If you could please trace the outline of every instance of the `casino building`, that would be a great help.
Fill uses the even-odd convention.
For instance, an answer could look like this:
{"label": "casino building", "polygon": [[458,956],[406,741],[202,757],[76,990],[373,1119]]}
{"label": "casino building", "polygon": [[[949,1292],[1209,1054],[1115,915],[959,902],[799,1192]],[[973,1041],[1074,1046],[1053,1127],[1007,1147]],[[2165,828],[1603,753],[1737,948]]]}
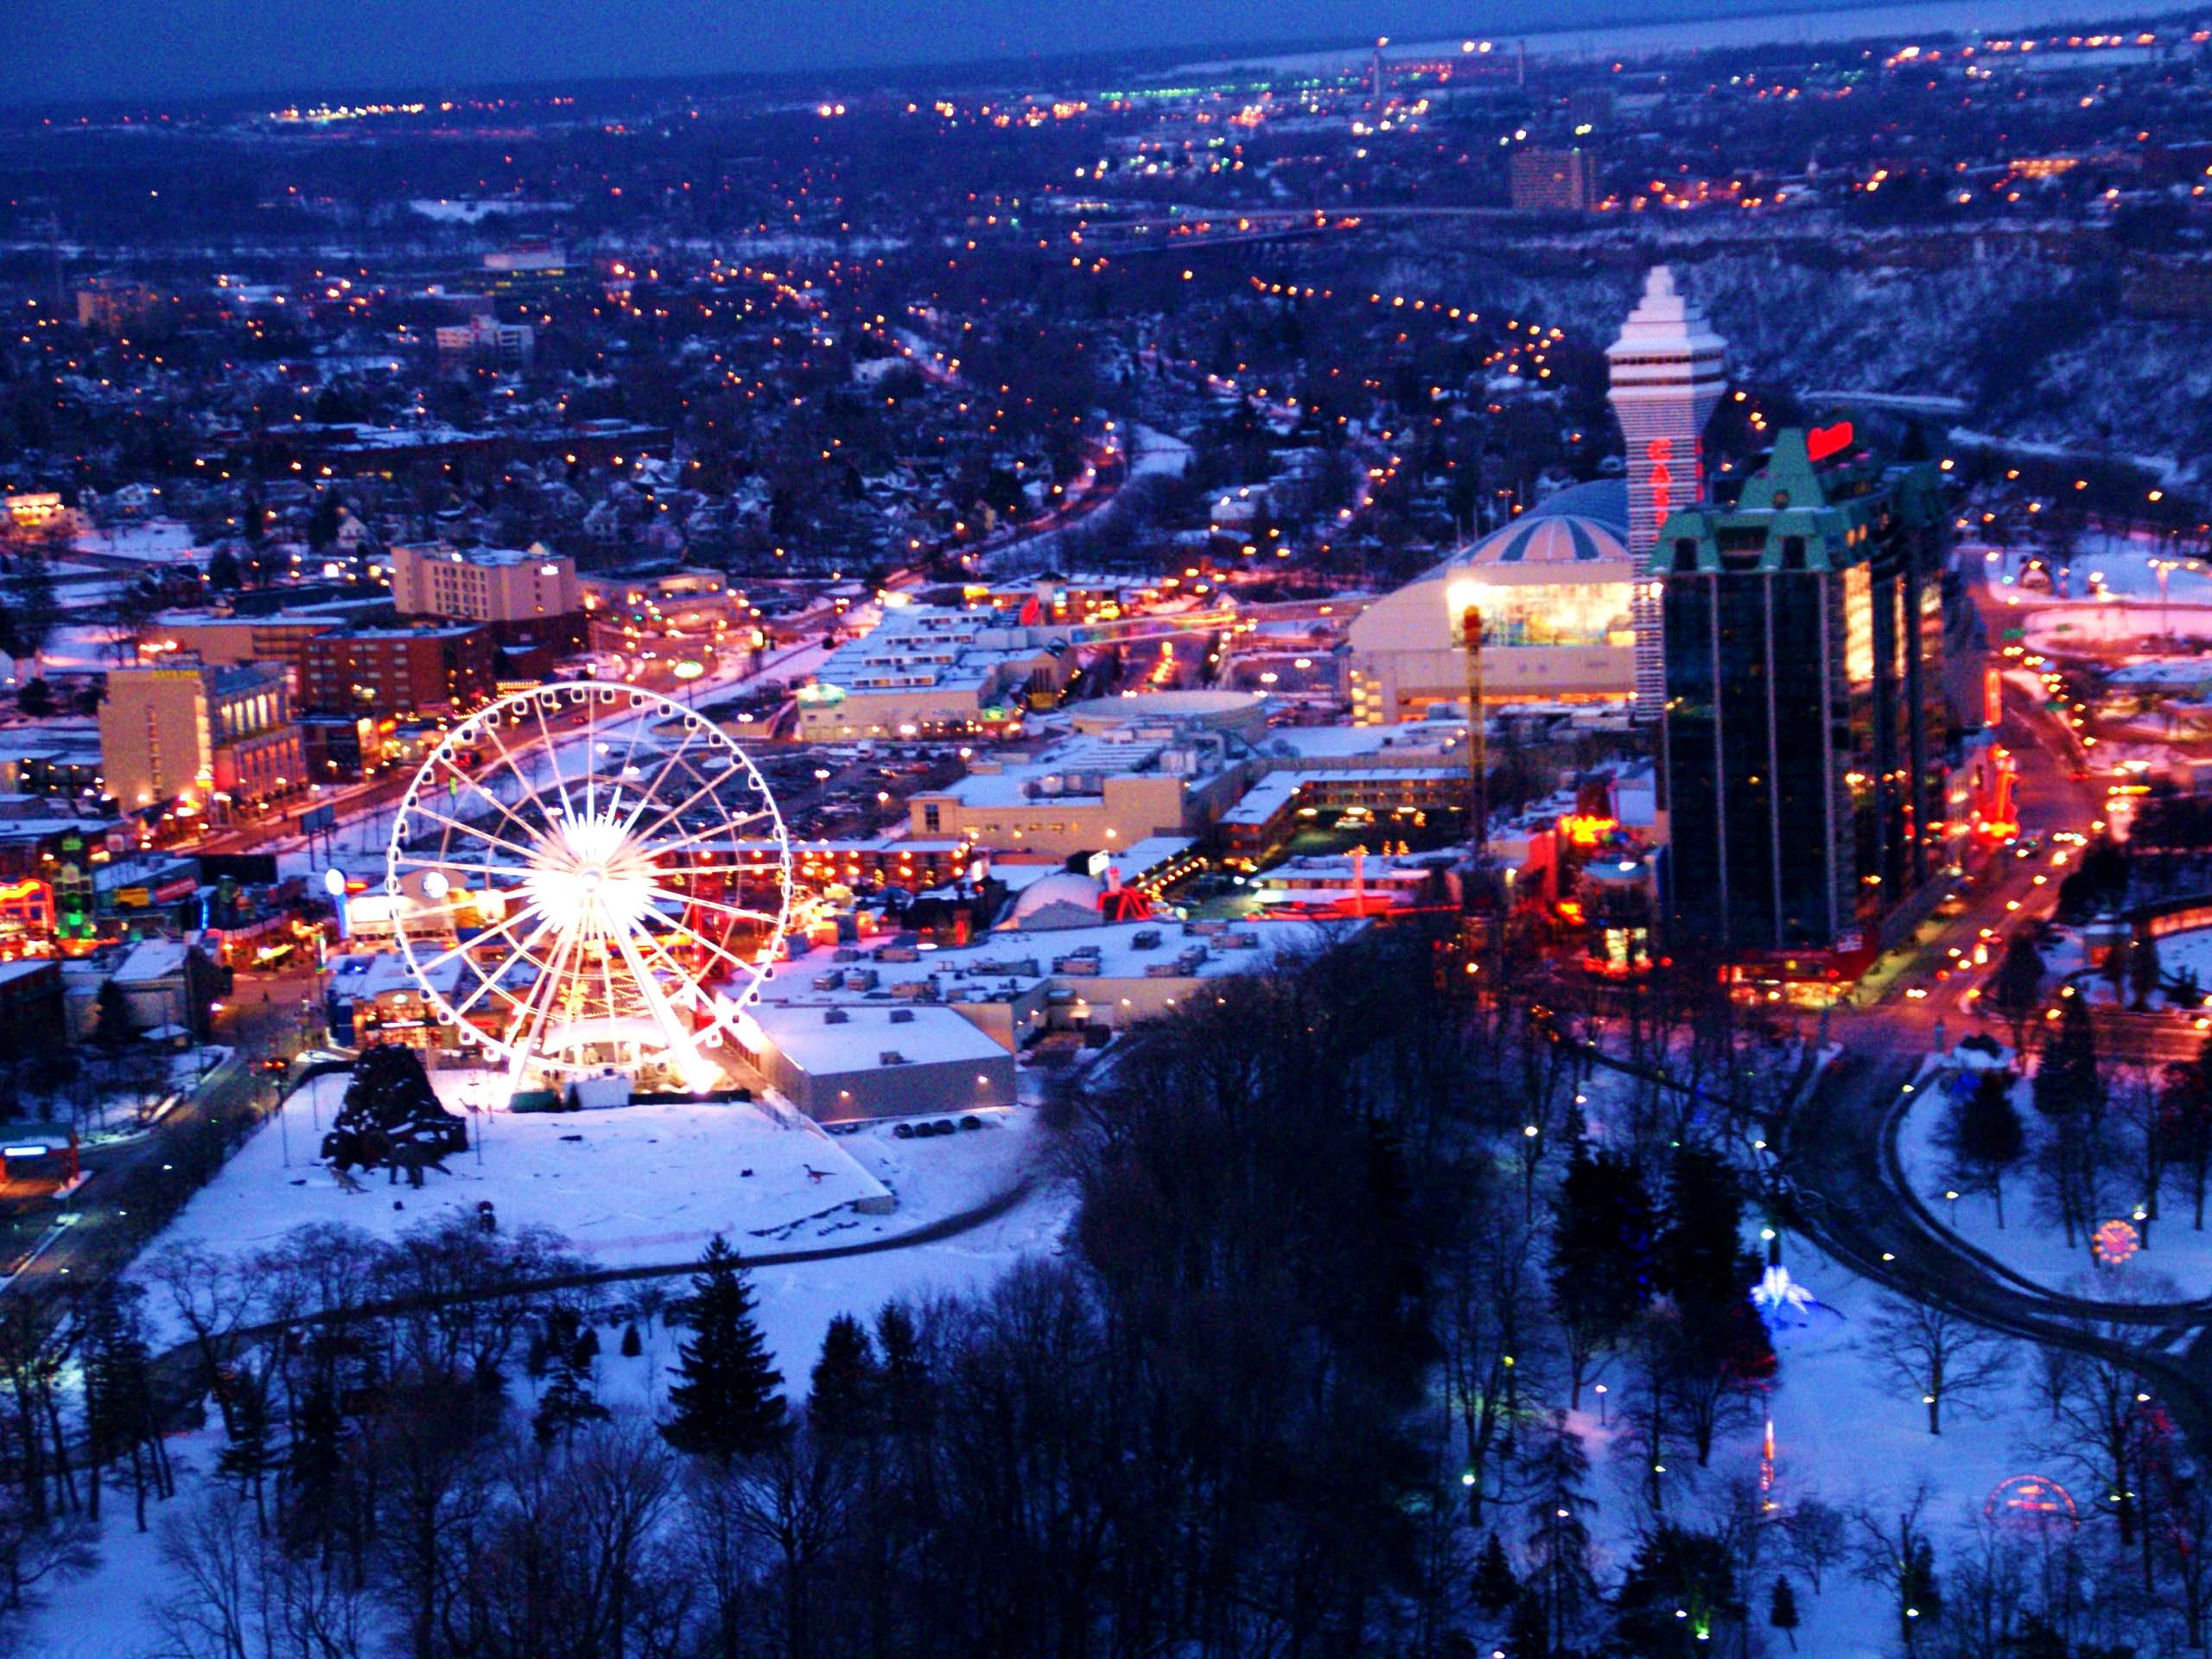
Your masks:
{"label": "casino building", "polygon": [[1626,492],[1618,480],[1602,480],[1567,489],[1369,607],[1351,626],[1349,680],[1355,723],[1389,724],[1421,718],[1437,705],[1465,706],[1467,663],[1453,636],[1456,620],[1471,606],[1484,615],[1484,696],[1485,702],[1627,701],[1635,686],[1636,651],[1630,618],[1637,574],[1626,542]]}

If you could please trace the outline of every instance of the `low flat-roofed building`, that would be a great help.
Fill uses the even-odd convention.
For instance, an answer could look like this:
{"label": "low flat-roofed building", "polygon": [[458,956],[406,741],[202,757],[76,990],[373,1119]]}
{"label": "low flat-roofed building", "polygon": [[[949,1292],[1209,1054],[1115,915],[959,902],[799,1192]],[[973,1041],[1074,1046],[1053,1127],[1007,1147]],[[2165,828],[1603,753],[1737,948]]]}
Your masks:
{"label": "low flat-roofed building", "polygon": [[1219,840],[1226,855],[1249,864],[1265,858],[1290,838],[1305,818],[1319,818],[1357,809],[1386,819],[1389,814],[1465,812],[1471,791],[1465,765],[1351,766],[1272,770],[1254,785],[1219,821]]}
{"label": "low flat-roofed building", "polygon": [[987,613],[934,606],[893,607],[874,631],[832,652],[816,671],[814,682],[798,691],[798,736],[817,741],[972,732],[1007,724],[1033,704],[1056,700],[1076,667],[1064,633],[1006,624]]}
{"label": "low flat-roofed building", "polygon": [[1140,737],[1132,731],[1067,737],[1027,761],[978,755],[969,774],[942,790],[918,792],[908,800],[911,828],[917,836],[955,835],[985,850],[1039,855],[1119,849],[1151,837],[1200,835],[1229,811],[1243,791],[1249,751],[1243,743],[1212,734]]}
{"label": "low flat-roofed building", "polygon": [[768,1082],[805,1114],[819,1122],[954,1113],[1010,1105],[1015,1099],[1014,1059],[1008,1049],[952,1008],[911,1001],[893,1004],[816,1006],[762,1002],[739,1017],[739,1047]]}
{"label": "low flat-roofed building", "polygon": [[940,887],[965,874],[971,849],[969,843],[957,837],[927,839],[882,836],[874,838],[793,842],[791,847],[797,874],[810,886],[840,884],[849,887],[865,882],[901,887],[911,892]]}
{"label": "low flat-roofed building", "polygon": [[744,593],[730,588],[727,577],[720,571],[682,569],[649,575],[587,576],[580,579],[583,604],[592,620],[616,629],[636,628],[642,633],[690,632],[728,626],[754,613]]}

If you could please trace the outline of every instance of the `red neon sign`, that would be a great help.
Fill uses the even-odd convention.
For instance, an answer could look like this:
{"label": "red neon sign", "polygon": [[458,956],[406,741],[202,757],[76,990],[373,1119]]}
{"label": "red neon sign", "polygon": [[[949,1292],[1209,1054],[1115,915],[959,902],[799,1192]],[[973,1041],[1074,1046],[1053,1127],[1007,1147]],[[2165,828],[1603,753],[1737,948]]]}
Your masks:
{"label": "red neon sign", "polygon": [[1672,475],[1669,463],[1671,457],[1671,440],[1659,438],[1648,441],[1646,454],[1651,467],[1648,475],[1655,523],[1663,522],[1670,509]]}
{"label": "red neon sign", "polygon": [[1854,442],[1854,430],[1851,422],[1843,421],[1824,427],[1814,428],[1808,432],[1806,440],[1808,460],[1816,463],[1851,448]]}

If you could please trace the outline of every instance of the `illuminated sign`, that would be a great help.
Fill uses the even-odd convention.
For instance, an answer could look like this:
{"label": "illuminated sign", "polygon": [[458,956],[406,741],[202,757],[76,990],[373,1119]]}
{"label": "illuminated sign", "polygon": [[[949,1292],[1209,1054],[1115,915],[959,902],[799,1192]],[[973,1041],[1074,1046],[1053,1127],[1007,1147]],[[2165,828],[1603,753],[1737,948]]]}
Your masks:
{"label": "illuminated sign", "polygon": [[1985,1504],[1985,1514],[1989,1519],[2040,1525],[2054,1522],[2078,1524],[2078,1512],[2069,1491],[2055,1479],[2037,1474],[2019,1474],[2007,1478],[1993,1490]]}
{"label": "illuminated sign", "polygon": [[1573,845],[1584,848],[1596,847],[1613,835],[1619,827],[1618,820],[1610,817],[1588,814],[1567,814],[1559,818],[1558,830]]}
{"label": "illuminated sign", "polygon": [[2140,1249],[2140,1239],[2136,1228],[2126,1220],[2113,1219],[2102,1224],[2093,1235],[2091,1241],[2093,1255],[2103,1266],[2118,1266],[2131,1259]]}
{"label": "illuminated sign", "polygon": [[1673,476],[1670,467],[1671,440],[1656,437],[1648,442],[1646,454],[1650,465],[1648,479],[1655,524],[1662,522],[1671,511]]}
{"label": "illuminated sign", "polygon": [[1808,460],[1817,463],[1851,448],[1854,442],[1854,431],[1852,423],[1846,421],[1809,429],[1805,436]]}

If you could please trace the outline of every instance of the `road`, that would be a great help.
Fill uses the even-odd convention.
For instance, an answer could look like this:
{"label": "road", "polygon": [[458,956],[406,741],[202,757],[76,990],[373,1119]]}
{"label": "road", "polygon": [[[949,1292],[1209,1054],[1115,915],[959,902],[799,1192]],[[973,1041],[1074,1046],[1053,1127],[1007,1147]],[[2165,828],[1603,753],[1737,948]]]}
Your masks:
{"label": "road", "polygon": [[218,1017],[213,1038],[235,1052],[142,1135],[84,1152],[85,1185],[58,1206],[48,1198],[28,1202],[13,1219],[21,1231],[48,1239],[35,1258],[0,1287],[0,1294],[46,1300],[96,1281],[126,1261],[221,1162],[274,1099],[273,1079],[253,1064],[267,1055],[293,1055],[321,1026],[315,970],[294,968],[289,972],[240,976],[231,1002]]}
{"label": "road", "polygon": [[[2212,1299],[2152,1306],[2074,1297],[2035,1285],[1972,1249],[1936,1223],[1910,1192],[1896,1150],[1897,1126],[1922,1056],[1931,1051],[1939,1020],[1949,1041],[1984,1026],[1970,999],[1974,975],[1952,969],[1954,946],[1970,955],[1989,929],[1993,962],[2010,928],[2038,925],[2055,906],[2058,881],[2047,849],[2025,860],[1999,852],[1964,908],[1860,1006],[1840,1007],[1830,1033],[1844,1052],[1774,1132],[1783,1206],[1800,1230],[1866,1277],[1914,1300],[1946,1307],[1986,1327],[2020,1338],[2120,1360],[2155,1393],[2200,1453],[2212,1457]],[[2101,810],[2102,800],[2075,776],[2074,737],[2030,695],[2006,686],[2002,738],[2019,761],[2018,803],[2024,836],[2088,830]],[[2193,1052],[2200,1037],[2177,1020],[2170,1039]],[[2001,611],[1970,576],[1969,591],[1987,613]]]}
{"label": "road", "polygon": [[0,1293],[50,1302],[60,1292],[84,1286],[128,1261],[145,1240],[222,1162],[231,1147],[265,1113],[275,1095],[271,1079],[253,1064],[264,1056],[296,1052],[307,1036],[301,1001],[318,995],[312,969],[241,976],[231,1003],[218,1018],[216,1039],[234,1047],[234,1055],[140,1138],[86,1151],[81,1163],[90,1178],[58,1213],[69,1218]]}

